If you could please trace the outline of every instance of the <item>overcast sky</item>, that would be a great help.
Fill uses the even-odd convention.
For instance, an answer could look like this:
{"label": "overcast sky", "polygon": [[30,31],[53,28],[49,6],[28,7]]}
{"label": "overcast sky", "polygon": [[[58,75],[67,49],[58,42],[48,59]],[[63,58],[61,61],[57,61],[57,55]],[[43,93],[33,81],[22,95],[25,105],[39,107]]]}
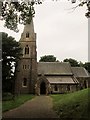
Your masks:
{"label": "overcast sky", "polygon": [[[58,2],[50,2],[46,0],[42,5],[38,5],[35,7],[36,13],[34,19],[34,25],[35,33],[37,33],[37,56],[38,60],[39,60],[41,56],[48,55],[53,55],[60,61],[62,61],[67,58],[72,58],[77,60],[78,61],[87,62],[88,60],[88,21],[86,17],[85,18],[86,7],[80,7],[73,11],[71,8],[77,5],[75,4],[73,4],[73,5],[69,2],[65,0],[62,3],[62,0],[58,0]],[[2,22],[0,22],[0,31],[3,31],[8,33],[8,34],[13,36],[18,41],[20,40],[21,34],[23,30],[23,26],[19,26],[20,31],[19,33],[15,33],[3,27]]]}

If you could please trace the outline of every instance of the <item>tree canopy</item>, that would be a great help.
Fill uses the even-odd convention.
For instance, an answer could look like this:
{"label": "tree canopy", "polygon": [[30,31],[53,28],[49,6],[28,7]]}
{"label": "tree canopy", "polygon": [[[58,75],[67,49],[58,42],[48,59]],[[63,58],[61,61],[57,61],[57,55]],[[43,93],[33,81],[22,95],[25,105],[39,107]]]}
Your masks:
{"label": "tree canopy", "polygon": [[[4,2],[0,1],[0,9],[1,7],[0,18],[1,20],[5,20],[5,25],[3,25],[9,29],[14,30],[16,32],[20,31],[18,29],[18,24],[23,24],[25,25],[26,23],[30,23],[32,19],[33,16],[34,18],[35,12],[34,5],[39,4],[37,5],[44,3],[44,0],[6,0],[2,1]],[[80,6],[86,5],[87,7],[87,13],[85,13],[86,18],[87,17],[90,17],[90,0],[77,0],[78,2],[79,1],[81,2],[77,5]],[[74,3],[77,1],[75,0],[66,0],[68,1],[72,1],[70,2]],[[54,1],[58,1],[56,0],[51,0]],[[76,5],[75,9],[77,7]]]}
{"label": "tree canopy", "polygon": [[79,62],[76,60],[71,58],[67,59],[67,58],[62,61],[64,62],[69,62],[72,67],[84,67],[90,74],[90,62],[88,62],[82,63],[81,61]]}
{"label": "tree canopy", "polygon": [[39,61],[40,62],[57,62],[56,57],[53,55],[44,55],[46,56],[42,56]]}
{"label": "tree canopy", "polygon": [[67,59],[67,58],[62,61],[64,62],[69,62],[72,67],[74,67],[78,66],[79,67],[80,66],[77,60],[71,58]]}
{"label": "tree canopy", "polygon": [[2,83],[3,91],[10,91],[11,89],[12,80],[14,76],[14,69],[18,59],[19,59],[21,49],[18,42],[16,42],[14,38],[10,36],[8,36],[8,34],[3,32],[2,35]]}
{"label": "tree canopy", "polygon": [[83,65],[88,72],[90,73],[90,62],[85,62],[85,64]]}

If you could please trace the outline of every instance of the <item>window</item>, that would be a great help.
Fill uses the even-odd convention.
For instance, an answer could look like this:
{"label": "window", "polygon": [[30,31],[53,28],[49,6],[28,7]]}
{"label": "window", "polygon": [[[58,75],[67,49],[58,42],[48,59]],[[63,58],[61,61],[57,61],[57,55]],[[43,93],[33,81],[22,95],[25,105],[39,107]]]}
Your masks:
{"label": "window", "polygon": [[84,87],[87,88],[87,84],[85,79],[84,82]]}
{"label": "window", "polygon": [[25,54],[29,54],[29,49],[28,45],[26,45],[25,50]]}
{"label": "window", "polygon": [[23,69],[26,69],[27,67],[27,65],[23,65]]}
{"label": "window", "polygon": [[75,0],[71,0],[72,3],[75,3],[77,1]]}
{"label": "window", "polygon": [[54,88],[55,91],[58,91],[57,85],[55,85]]}
{"label": "window", "polygon": [[67,85],[67,90],[70,91],[70,85]]}
{"label": "window", "polygon": [[29,38],[29,32],[26,33],[26,38]]}
{"label": "window", "polygon": [[25,64],[25,68],[26,70],[26,66]]}
{"label": "window", "polygon": [[23,68],[24,70],[24,66],[23,64]]}
{"label": "window", "polygon": [[27,86],[27,79],[25,77],[23,80],[22,86],[25,87]]}

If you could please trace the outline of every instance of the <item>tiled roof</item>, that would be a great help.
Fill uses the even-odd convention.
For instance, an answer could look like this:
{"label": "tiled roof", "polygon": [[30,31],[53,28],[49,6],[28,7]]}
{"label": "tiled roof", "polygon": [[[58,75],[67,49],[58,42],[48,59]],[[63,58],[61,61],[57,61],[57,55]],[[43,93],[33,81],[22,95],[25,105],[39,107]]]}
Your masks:
{"label": "tiled roof", "polygon": [[67,62],[38,62],[38,74],[52,75],[72,75],[71,67],[69,63]]}
{"label": "tiled roof", "polygon": [[64,76],[60,77],[52,77],[54,78],[50,77],[47,77],[47,80],[50,82],[48,83],[55,84],[74,84],[78,83],[77,79],[73,78],[69,76]]}
{"label": "tiled roof", "polygon": [[88,72],[85,68],[81,67],[71,67],[72,71],[76,78],[77,77],[90,77],[89,73]]}

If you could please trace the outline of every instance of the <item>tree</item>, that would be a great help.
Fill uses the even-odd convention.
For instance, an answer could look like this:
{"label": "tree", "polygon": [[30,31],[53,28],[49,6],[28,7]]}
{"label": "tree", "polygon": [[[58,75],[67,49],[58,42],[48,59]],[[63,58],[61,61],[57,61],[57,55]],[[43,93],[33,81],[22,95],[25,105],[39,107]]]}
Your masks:
{"label": "tree", "polygon": [[46,56],[42,56],[39,61],[40,62],[57,62],[59,61],[55,59],[57,58],[52,55],[44,55]]}
{"label": "tree", "polygon": [[[20,31],[18,29],[18,23],[26,25],[24,24],[29,23],[30,23],[32,19],[33,16],[34,18],[35,12],[34,5],[38,4],[42,4],[44,0],[6,0],[7,1],[6,3],[5,0],[4,0],[4,2],[1,1],[0,0],[0,5],[1,11],[0,16],[1,20],[5,20],[5,26],[9,29],[14,30],[16,32]],[[80,4],[79,2],[78,6],[74,7],[76,8],[76,7],[85,5],[87,6],[87,10],[88,10],[86,14],[85,15],[86,17],[90,17],[90,0],[80,0]],[[69,0],[73,3],[74,3],[77,1],[75,0]],[[54,1],[58,1],[56,0],[51,0]]]}
{"label": "tree", "polygon": [[33,1],[35,0],[7,0],[7,2],[0,2],[1,11],[1,15],[0,15],[2,20],[5,20],[5,27],[7,27],[7,28],[15,31],[16,32],[20,31],[18,29],[18,23],[23,24],[24,24],[24,25],[28,23],[29,24],[34,16],[35,12],[34,8],[34,4],[41,4],[41,0]]}
{"label": "tree", "polygon": [[86,70],[90,73],[90,62],[86,62],[83,66],[84,66]]}
{"label": "tree", "polygon": [[79,62],[78,63],[80,67],[84,67],[84,65],[81,61]]}
{"label": "tree", "polygon": [[2,35],[2,88],[3,92],[8,92],[6,91],[11,92],[12,88],[11,89],[12,85],[12,81],[14,77],[14,74],[15,70],[14,72],[15,66],[16,64],[18,59],[19,59],[21,48],[19,47],[19,43],[14,40],[16,39],[12,38],[14,37],[8,36],[8,34],[3,32]]}
{"label": "tree", "polygon": [[74,67],[78,66],[79,68],[80,65],[77,61],[77,60],[71,58],[67,59],[67,58],[62,61],[64,62],[69,62],[72,67]]}

